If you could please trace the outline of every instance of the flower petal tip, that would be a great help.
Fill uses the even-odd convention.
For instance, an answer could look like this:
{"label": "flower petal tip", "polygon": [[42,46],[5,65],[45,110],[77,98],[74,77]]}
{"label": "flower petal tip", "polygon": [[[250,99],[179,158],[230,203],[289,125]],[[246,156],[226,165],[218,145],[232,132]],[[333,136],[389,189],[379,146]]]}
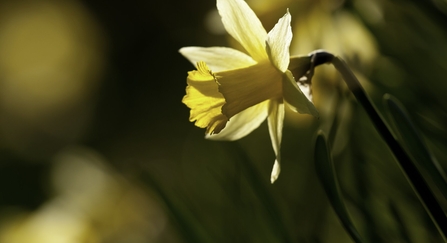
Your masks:
{"label": "flower petal tip", "polygon": [[278,179],[280,172],[280,165],[278,161],[279,160],[275,160],[275,161],[272,171],[270,181],[271,179],[271,184],[272,184]]}

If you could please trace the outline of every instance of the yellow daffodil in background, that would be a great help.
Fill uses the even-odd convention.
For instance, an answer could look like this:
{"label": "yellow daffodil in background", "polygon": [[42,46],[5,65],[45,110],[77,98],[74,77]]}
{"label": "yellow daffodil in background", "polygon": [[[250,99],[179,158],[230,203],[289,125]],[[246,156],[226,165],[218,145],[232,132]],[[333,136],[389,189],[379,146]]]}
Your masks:
{"label": "yellow daffodil in background", "polygon": [[289,48],[292,38],[291,23],[291,16],[288,11],[278,22],[268,34],[260,21],[244,0],[217,0],[217,7],[225,28],[232,37],[239,42],[248,54],[226,47],[187,47],[180,49],[180,53],[195,65],[197,69],[188,73],[186,93],[182,101],[190,108],[190,121],[195,121],[195,125],[201,128],[206,128],[206,138],[218,140],[236,140],[245,136],[254,130],[267,118],[270,136],[276,157],[271,176],[272,183],[277,179],[280,172],[280,149],[284,116],[284,102],[295,111],[318,116],[318,112],[312,103],[303,93],[298,86],[289,68],[297,69],[309,67],[310,59],[306,57],[302,58],[290,58]]}

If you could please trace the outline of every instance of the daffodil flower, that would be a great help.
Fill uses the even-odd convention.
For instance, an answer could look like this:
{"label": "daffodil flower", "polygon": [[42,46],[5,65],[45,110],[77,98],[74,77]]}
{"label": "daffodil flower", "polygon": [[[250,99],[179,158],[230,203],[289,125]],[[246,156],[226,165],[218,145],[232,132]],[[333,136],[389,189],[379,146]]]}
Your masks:
{"label": "daffodil flower", "polygon": [[284,102],[295,111],[319,116],[313,104],[303,93],[298,86],[292,73],[288,68],[300,70],[302,76],[310,64],[310,58],[294,58],[290,59],[289,48],[292,37],[291,25],[291,16],[288,11],[278,22],[268,34],[260,21],[244,0],[217,0],[217,7],[225,28],[230,35],[239,42],[248,54],[231,48],[223,47],[186,47],[180,49],[180,53],[195,65],[197,69],[188,73],[186,93],[182,101],[190,108],[190,121],[200,128],[206,128],[206,138],[217,140],[236,140],[245,136],[258,127],[267,118],[270,137],[276,158],[271,175],[272,184],[277,178],[280,172],[280,152],[284,115]]}

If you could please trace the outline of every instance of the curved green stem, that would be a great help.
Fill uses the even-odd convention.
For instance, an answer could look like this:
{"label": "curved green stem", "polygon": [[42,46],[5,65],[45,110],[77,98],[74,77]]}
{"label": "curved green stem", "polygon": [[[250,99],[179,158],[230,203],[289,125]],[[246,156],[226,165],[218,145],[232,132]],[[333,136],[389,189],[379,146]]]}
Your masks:
{"label": "curved green stem", "polygon": [[337,56],[325,52],[317,52],[312,55],[317,55],[323,53],[324,61],[317,62],[320,64],[323,63],[332,63],[342,76],[348,87],[365,110],[375,127],[394,155],[398,163],[430,216],[435,224],[444,240],[446,242],[447,228],[447,219],[446,215],[441,207],[416,166],[393,135],[381,116],[377,111],[358,80],[343,60]]}
{"label": "curved green stem", "polygon": [[325,136],[323,132],[319,130],[315,143],[314,157],[315,163],[315,169],[325,191],[331,205],[341,222],[343,226],[352,239],[356,243],[364,243],[364,242],[359,233],[355,227],[353,222],[350,217],[343,199],[337,176],[336,175],[335,170],[331,156],[330,148],[327,144]]}

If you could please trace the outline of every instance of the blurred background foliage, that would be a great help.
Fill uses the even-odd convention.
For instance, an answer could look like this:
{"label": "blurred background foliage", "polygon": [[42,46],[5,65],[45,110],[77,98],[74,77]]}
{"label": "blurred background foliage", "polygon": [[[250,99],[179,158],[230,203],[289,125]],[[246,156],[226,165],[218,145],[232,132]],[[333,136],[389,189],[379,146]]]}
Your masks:
{"label": "blurred background foliage", "polygon": [[[282,146],[283,168],[279,180],[271,186],[269,178],[274,159],[266,124],[238,142],[213,142],[204,139],[204,132],[188,121],[189,111],[181,102],[186,84],[186,73],[194,68],[177,51],[184,46],[238,46],[225,33],[213,0],[116,1],[78,0],[4,1],[0,2],[0,243],[79,242],[91,243],[154,242],[351,242],[332,209],[316,176],[313,161],[313,145],[316,132],[320,128],[329,133],[335,121],[338,129],[329,136],[338,177],[348,209],[361,235],[370,242],[442,242],[441,238],[385,145],[332,66],[317,67],[313,83],[314,101],[321,114],[320,120],[304,115],[287,112]],[[447,2],[443,0],[420,1],[412,0],[247,0],[268,30],[290,8],[294,37],[290,53],[303,56],[316,49],[323,49],[343,57],[352,68],[379,109],[383,94],[391,93],[402,102],[421,131],[429,147],[443,167],[447,167],[447,88],[445,80],[447,72]],[[439,196],[441,205],[446,208],[446,201]]]}

